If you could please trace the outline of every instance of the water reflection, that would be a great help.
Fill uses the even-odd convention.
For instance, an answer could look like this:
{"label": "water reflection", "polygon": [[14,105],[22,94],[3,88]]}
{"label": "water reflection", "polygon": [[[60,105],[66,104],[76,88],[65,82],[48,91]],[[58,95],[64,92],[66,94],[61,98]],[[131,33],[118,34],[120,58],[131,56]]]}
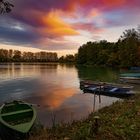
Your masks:
{"label": "water reflection", "polygon": [[95,67],[91,66],[89,67],[83,66],[85,67],[78,67],[78,73],[79,79],[87,79],[95,81],[110,82],[118,82],[119,80],[119,72],[120,71],[109,68],[101,67]]}
{"label": "water reflection", "polygon": [[27,63],[10,63],[6,64],[0,64],[0,80],[12,79],[26,77],[36,77],[40,75],[41,73],[48,72],[46,73],[56,72],[57,70],[57,68],[58,64],[50,64],[52,63],[45,65],[47,64],[39,63],[35,63],[31,64]]}
{"label": "water reflection", "polygon": [[16,78],[18,79],[10,80],[12,79],[8,80],[6,78],[6,81],[2,80],[0,83],[0,102],[3,102],[17,99],[21,99],[31,96],[35,93],[36,90],[38,90],[37,85],[38,87],[38,80],[34,78]]}
{"label": "water reflection", "polygon": [[40,90],[42,91],[37,94],[41,95],[43,96],[40,96],[41,103],[43,106],[47,106],[51,109],[56,109],[60,107],[67,99],[71,97],[77,93],[77,90],[73,88],[65,88],[60,86],[58,87],[55,86],[55,89],[53,86],[52,88],[48,90],[49,89],[44,90]]}
{"label": "water reflection", "polygon": [[41,123],[47,126],[52,126],[52,118],[55,116],[56,123],[64,121],[65,122],[71,121],[71,120],[75,119],[75,120],[83,118],[87,116],[91,111],[96,110],[104,106],[110,105],[110,104],[119,99],[103,96],[101,96],[101,103],[99,103],[98,97],[91,94],[83,94],[79,87],[79,79],[87,79],[85,78],[94,79],[102,79],[100,80],[110,79],[111,81],[117,78],[116,72],[109,70],[105,69],[81,68],[83,67],[77,68],[73,65],[55,64],[51,64],[42,63],[44,64],[34,63],[33,64],[21,63],[13,64],[15,63],[7,64],[0,64],[0,103],[9,100],[17,99],[21,99],[30,102],[34,104],[40,105],[40,107],[37,107],[39,120],[41,121]]}

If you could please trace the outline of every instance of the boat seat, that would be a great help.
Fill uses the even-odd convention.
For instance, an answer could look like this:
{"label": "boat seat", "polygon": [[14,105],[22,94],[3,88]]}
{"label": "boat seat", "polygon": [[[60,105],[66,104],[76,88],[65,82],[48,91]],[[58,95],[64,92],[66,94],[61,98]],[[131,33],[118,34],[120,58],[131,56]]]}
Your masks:
{"label": "boat seat", "polygon": [[2,117],[12,115],[23,113],[32,111],[32,109],[24,109],[26,110],[21,110],[12,112],[1,114]]}
{"label": "boat seat", "polygon": [[90,87],[89,89],[93,91],[97,89],[97,87]]}
{"label": "boat seat", "polygon": [[115,87],[116,88],[111,89],[110,92],[113,92],[119,89]]}
{"label": "boat seat", "polygon": [[85,88],[90,86],[88,85],[84,85]]}

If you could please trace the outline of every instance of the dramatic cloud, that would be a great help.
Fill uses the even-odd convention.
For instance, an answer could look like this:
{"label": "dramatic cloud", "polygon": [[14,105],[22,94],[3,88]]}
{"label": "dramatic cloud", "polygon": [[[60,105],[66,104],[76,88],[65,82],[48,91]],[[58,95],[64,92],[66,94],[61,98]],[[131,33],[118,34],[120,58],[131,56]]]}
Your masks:
{"label": "dramatic cloud", "polygon": [[43,29],[43,33],[44,32],[51,35],[57,36],[72,35],[77,35],[78,33],[77,31],[72,28],[70,24],[64,22],[57,14],[58,13],[52,12],[49,13],[45,16],[42,18],[42,20],[44,24],[46,27],[47,28]]}
{"label": "dramatic cloud", "polygon": [[[24,1],[22,0],[11,0],[15,7],[12,12],[6,15],[0,15],[0,38],[1,44],[17,44],[20,46],[26,45],[34,47],[46,49],[51,50],[75,50],[84,42],[88,41],[92,41],[100,39],[106,39],[110,41],[116,41],[117,37],[122,33],[124,29],[134,26],[135,28],[140,22],[140,0],[134,0],[133,1],[127,0],[62,0],[64,1],[58,0],[39,0],[41,1],[29,0]],[[115,34],[115,30],[117,27],[116,36]],[[112,38],[112,31],[114,36]]]}

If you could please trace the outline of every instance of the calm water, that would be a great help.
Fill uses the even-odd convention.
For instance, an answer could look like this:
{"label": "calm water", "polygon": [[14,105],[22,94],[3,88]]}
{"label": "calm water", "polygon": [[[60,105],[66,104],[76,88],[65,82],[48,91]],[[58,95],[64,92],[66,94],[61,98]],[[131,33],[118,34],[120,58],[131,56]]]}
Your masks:
{"label": "calm water", "polygon": [[101,96],[101,103],[99,103],[99,98],[97,95],[94,101],[94,94],[84,94],[79,88],[79,81],[83,79],[90,79],[100,81],[117,82],[119,73],[120,72],[110,69],[90,67],[76,67],[72,65],[47,64],[43,64],[35,63],[31,64],[21,63],[17,64],[11,63],[13,64],[0,64],[0,103],[13,100],[18,99],[24,100],[29,102],[35,104],[38,111],[38,117],[41,123],[47,126],[51,126],[54,118],[56,123],[61,122],[67,122],[87,117],[90,112],[111,104],[120,99],[112,97]]}

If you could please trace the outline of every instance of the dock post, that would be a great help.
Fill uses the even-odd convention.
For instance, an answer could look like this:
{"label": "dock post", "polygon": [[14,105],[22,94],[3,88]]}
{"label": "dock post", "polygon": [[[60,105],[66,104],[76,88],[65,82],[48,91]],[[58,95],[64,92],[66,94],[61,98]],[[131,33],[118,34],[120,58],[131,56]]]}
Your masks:
{"label": "dock post", "polygon": [[93,113],[95,110],[96,98],[95,92],[94,94],[94,98],[93,109]]}

